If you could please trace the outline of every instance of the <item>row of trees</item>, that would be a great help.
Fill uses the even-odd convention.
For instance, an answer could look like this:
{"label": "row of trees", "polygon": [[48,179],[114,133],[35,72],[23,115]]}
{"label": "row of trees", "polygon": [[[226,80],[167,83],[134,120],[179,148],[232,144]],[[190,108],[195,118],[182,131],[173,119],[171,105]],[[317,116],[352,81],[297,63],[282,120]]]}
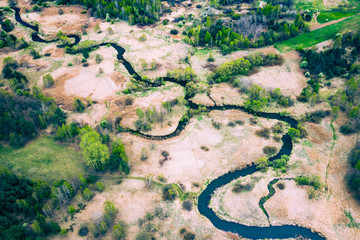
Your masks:
{"label": "row of trees", "polygon": [[149,24],[153,23],[158,20],[163,10],[160,0],[120,0],[111,0],[107,1],[93,0],[56,0],[56,3],[60,5],[73,4],[79,4],[84,6],[90,9],[93,16],[105,19],[108,21],[111,21],[111,19],[121,19],[127,21],[131,24]]}
{"label": "row of trees", "polygon": [[[235,50],[241,49],[262,47],[268,45],[293,37],[302,31],[309,31],[309,26],[303,20],[300,14],[296,15],[294,23],[289,23],[285,21],[280,22],[266,21],[262,12],[259,12],[259,19],[261,19],[261,24],[265,24],[269,31],[262,32],[260,37],[252,40],[253,34],[246,37],[242,34],[244,26],[247,28],[252,25],[242,23],[243,19],[231,24],[226,24],[219,18],[215,24],[209,17],[204,18],[202,23],[187,27],[186,31],[183,32],[185,42],[197,46],[206,46],[210,47],[217,46],[225,54]],[[250,17],[248,21],[253,21]],[[236,31],[242,32],[240,34]]]}
{"label": "row of trees", "polygon": [[218,67],[214,72],[214,73],[210,78],[210,82],[214,82],[218,83],[223,82],[228,82],[232,83],[237,75],[247,75],[255,68],[261,66],[267,66],[280,65],[283,63],[283,59],[280,55],[272,54],[265,55],[261,53],[257,52],[258,53],[251,54],[244,58],[240,58],[236,60],[227,62]]}

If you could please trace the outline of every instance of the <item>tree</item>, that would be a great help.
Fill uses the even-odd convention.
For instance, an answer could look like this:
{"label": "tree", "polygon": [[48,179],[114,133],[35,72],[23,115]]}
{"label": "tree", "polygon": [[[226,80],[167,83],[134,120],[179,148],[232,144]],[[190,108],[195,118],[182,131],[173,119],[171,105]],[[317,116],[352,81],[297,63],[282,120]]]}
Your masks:
{"label": "tree", "polygon": [[293,128],[289,128],[288,133],[289,136],[293,139],[300,137],[300,131],[297,129]]}
{"label": "tree", "polygon": [[82,113],[80,112],[83,112],[85,109],[85,107],[81,100],[77,98],[74,98],[73,109],[74,111]]}
{"label": "tree", "polygon": [[266,171],[268,166],[269,166],[269,163],[268,158],[260,158],[257,160],[257,164],[256,168],[261,170],[262,171],[266,172],[264,171]]}
{"label": "tree", "polygon": [[112,154],[110,155],[109,166],[111,170],[117,170],[120,166],[121,168],[121,169],[125,174],[129,174],[130,170],[128,163],[128,159],[126,153],[125,148],[121,141],[119,139],[118,141],[114,142],[112,148],[113,146]]}
{"label": "tree", "polygon": [[101,31],[99,24],[96,24],[94,28],[94,32],[100,33]]}
{"label": "tree", "polygon": [[96,54],[95,56],[95,60],[97,64],[100,64],[103,59],[103,58],[100,54]]}
{"label": "tree", "polygon": [[76,210],[71,204],[68,208],[68,213],[70,214],[71,218],[72,220],[74,215],[76,211]]}
{"label": "tree", "polygon": [[141,159],[140,157],[141,161],[146,161],[148,158],[148,151],[144,146],[141,151]]}
{"label": "tree", "polygon": [[151,69],[154,70],[157,68],[157,63],[155,59],[154,58],[151,62]]}
{"label": "tree", "polygon": [[145,34],[145,33],[141,35],[139,39],[140,42],[145,42],[147,39],[146,35]]}
{"label": "tree", "polygon": [[14,29],[15,25],[8,19],[4,19],[6,20],[2,21],[1,26],[3,30],[7,32],[11,32]]}
{"label": "tree", "polygon": [[50,87],[54,84],[54,80],[51,74],[49,73],[43,76],[43,85],[45,88],[49,88]]}
{"label": "tree", "polygon": [[83,133],[81,137],[80,147],[83,153],[84,157],[87,162],[87,164],[91,166],[96,170],[103,170],[107,163],[109,159],[109,152],[108,147],[104,144],[101,143],[101,139],[99,134],[90,128],[91,129],[87,129],[83,130]]}
{"label": "tree", "polygon": [[142,69],[145,70],[146,70],[147,66],[147,63],[145,59],[140,59],[140,64]]}
{"label": "tree", "polygon": [[92,193],[90,189],[86,188],[85,188],[82,194],[83,194],[84,198],[88,201],[92,199],[90,198],[92,198],[94,194]]}
{"label": "tree", "polygon": [[115,225],[114,224],[113,231],[113,235],[114,239],[118,240],[122,240],[126,238],[126,226],[124,222],[120,221],[119,222],[119,223]]}
{"label": "tree", "polygon": [[113,217],[111,218],[115,218],[117,211],[117,210],[112,202],[108,201],[105,201],[103,205],[104,205],[104,209],[105,213],[109,214],[109,215]]}

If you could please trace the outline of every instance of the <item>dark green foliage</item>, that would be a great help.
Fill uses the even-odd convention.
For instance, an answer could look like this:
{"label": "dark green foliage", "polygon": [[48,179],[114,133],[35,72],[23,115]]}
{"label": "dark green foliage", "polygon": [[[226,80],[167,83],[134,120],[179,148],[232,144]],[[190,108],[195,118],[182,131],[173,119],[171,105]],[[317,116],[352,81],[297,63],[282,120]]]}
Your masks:
{"label": "dark green foliage", "polygon": [[22,227],[21,223],[23,218],[35,220],[40,230],[44,235],[57,233],[61,230],[57,223],[50,221],[45,221],[46,217],[38,213],[42,211],[43,204],[50,196],[50,188],[46,183],[38,181],[32,181],[25,178],[18,177],[8,172],[4,167],[0,166],[0,224],[0,239],[24,239],[27,237],[32,237],[35,232],[29,231]]}
{"label": "dark green foliage", "polygon": [[316,111],[311,113],[306,113],[305,117],[305,121],[316,123],[321,123],[321,120],[326,117],[330,115],[331,112],[330,111],[318,110],[320,111]]}
{"label": "dark green foliage", "polygon": [[80,99],[76,98],[74,98],[74,100],[73,107],[74,111],[79,112],[83,112],[85,109],[85,107],[83,103]]}
{"label": "dark green foliage", "polygon": [[6,19],[2,21],[1,24],[2,29],[7,32],[11,32],[14,28],[16,26],[8,19]]}
{"label": "dark green foliage", "polygon": [[140,232],[136,235],[135,240],[151,240],[152,238],[150,234],[146,232]]}
{"label": "dark green foliage", "polygon": [[1,31],[0,36],[0,48],[6,47],[6,46],[10,47],[15,48],[16,44],[18,41],[17,37],[16,36],[12,34],[8,34],[7,32],[3,31]]}
{"label": "dark green foliage", "polygon": [[86,226],[83,226],[79,229],[78,234],[80,236],[86,236],[88,234],[89,230]]}
{"label": "dark green foliage", "polygon": [[170,34],[175,35],[179,34],[178,33],[178,30],[174,29],[173,28],[170,32]]}
{"label": "dark green foliage", "polygon": [[[54,103],[48,99],[44,99],[40,100],[32,95],[26,96],[19,96],[3,90],[0,90],[0,139],[11,141],[15,145],[20,146],[28,140],[36,136],[38,131],[46,127],[50,123],[58,124],[58,123],[63,121],[64,118],[58,115],[57,110],[58,109]],[[43,105],[47,107],[47,111],[43,113]]]}
{"label": "dark green foliage", "polygon": [[295,182],[299,185],[307,185],[311,186],[316,190],[320,189],[322,186],[320,179],[320,176],[317,176],[313,175],[309,177],[305,176],[299,176],[295,178]]}
{"label": "dark green foliage", "polygon": [[[183,34],[185,34],[184,41],[195,46],[206,46],[211,47],[215,46],[219,47],[222,53],[226,54],[238,49],[254,48],[266,46],[292,37],[298,34],[299,32],[309,30],[299,14],[293,23],[274,21],[279,16],[278,12],[281,10],[278,6],[274,7],[269,4],[263,10],[259,10],[256,15],[240,15],[229,9],[229,14],[234,20],[243,19],[248,23],[243,25],[241,22],[233,21],[229,23],[232,28],[228,28],[229,24],[223,24],[222,20],[218,19],[215,23],[208,17],[203,18],[201,23],[198,23],[192,26],[188,26]],[[268,31],[262,32],[260,37],[256,39],[251,39],[251,34],[248,38],[239,33],[250,30],[248,28],[249,24],[263,25],[267,27]],[[273,13],[277,11],[277,15]]]}
{"label": "dark green foliage", "polygon": [[116,1],[112,0],[107,1],[93,0],[57,0],[57,4],[80,4],[90,9],[93,16],[105,19],[113,19],[118,18],[129,21],[129,24],[149,24],[153,23],[159,19],[160,13],[160,6],[161,4],[159,0],[152,1],[146,0],[143,1],[127,0]]}
{"label": "dark green foliage", "polygon": [[348,157],[348,163],[349,161],[351,167],[346,176],[347,182],[349,188],[357,199],[360,200],[360,146],[357,142],[354,148],[350,153]]}
{"label": "dark green foliage", "polygon": [[128,164],[128,160],[125,149],[124,145],[119,141],[113,143],[113,148],[108,164],[110,170],[115,171],[120,168],[123,173],[128,174],[130,173],[130,169]]}
{"label": "dark green foliage", "polygon": [[162,190],[162,194],[163,200],[172,201],[174,201],[176,197],[177,196],[176,191],[171,184],[164,186]]}
{"label": "dark green foliage", "polygon": [[222,125],[221,124],[221,123],[213,121],[212,124],[214,128],[219,129],[220,129]]}

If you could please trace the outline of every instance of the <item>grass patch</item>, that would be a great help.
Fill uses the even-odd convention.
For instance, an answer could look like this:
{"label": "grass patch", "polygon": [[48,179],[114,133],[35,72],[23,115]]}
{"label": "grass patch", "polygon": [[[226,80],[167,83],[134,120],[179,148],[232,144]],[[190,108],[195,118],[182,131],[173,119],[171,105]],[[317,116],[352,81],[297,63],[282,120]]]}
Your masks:
{"label": "grass patch", "polygon": [[329,39],[333,39],[338,32],[342,32],[346,30],[356,31],[360,29],[360,16],[358,15],[346,19],[337,23],[309,32],[304,33],[299,35],[295,37],[281,42],[274,46],[282,53],[291,51],[301,46],[307,48]]}
{"label": "grass patch", "polygon": [[75,151],[71,146],[58,145],[52,137],[42,136],[31,142],[24,147],[19,149],[4,146],[0,151],[0,163],[2,164],[14,173],[33,179],[34,178],[49,181],[65,179],[77,178],[79,174],[85,174],[85,164],[81,157],[80,153]]}
{"label": "grass patch", "polygon": [[322,12],[318,15],[317,20],[320,24],[321,24],[335,20],[346,17],[351,16],[356,14],[358,12]]}
{"label": "grass patch", "polygon": [[296,7],[296,9],[301,10],[308,10],[306,9],[313,10],[323,10],[325,7],[323,1],[324,0],[297,0],[295,1]]}

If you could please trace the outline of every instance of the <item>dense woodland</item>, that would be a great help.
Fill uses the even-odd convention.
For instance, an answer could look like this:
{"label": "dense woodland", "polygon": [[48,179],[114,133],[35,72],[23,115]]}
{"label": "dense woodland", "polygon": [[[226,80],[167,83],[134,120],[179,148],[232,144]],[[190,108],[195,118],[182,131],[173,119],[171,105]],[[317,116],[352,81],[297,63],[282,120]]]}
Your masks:
{"label": "dense woodland", "polygon": [[[195,22],[193,26],[189,26],[183,33],[184,37],[184,41],[195,46],[219,47],[222,53],[226,54],[232,51],[240,49],[263,47],[295,36],[302,31],[309,31],[309,25],[303,20],[301,15],[297,14],[293,23],[289,23],[286,21],[278,21],[280,12],[280,8],[269,5],[269,8],[266,7],[255,13],[250,13],[241,17],[241,18],[230,23],[224,20],[207,17],[204,18],[200,24]],[[242,35],[253,26],[257,26],[255,30],[246,36]],[[260,37],[255,38],[256,31],[260,33]],[[266,28],[266,31],[262,31]]]}
{"label": "dense woodland", "polygon": [[[155,22],[159,20],[160,15],[163,10],[160,0],[142,0],[138,1],[132,0],[112,0],[108,1],[94,0],[54,0],[58,5],[77,4],[83,5],[85,8],[90,9],[92,15],[96,17],[105,19],[109,22],[114,19],[119,19],[127,21],[131,24],[150,24]],[[36,2],[41,6],[45,4],[46,7],[46,3],[40,0]]]}

